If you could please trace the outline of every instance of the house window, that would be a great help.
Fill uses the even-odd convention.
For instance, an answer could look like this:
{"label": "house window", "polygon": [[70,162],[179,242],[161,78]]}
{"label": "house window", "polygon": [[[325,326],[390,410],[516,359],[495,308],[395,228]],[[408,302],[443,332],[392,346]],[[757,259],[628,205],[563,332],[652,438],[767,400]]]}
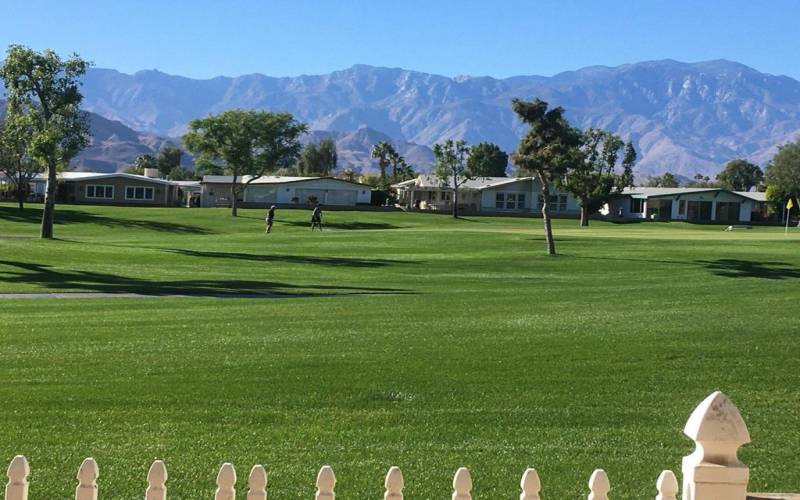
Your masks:
{"label": "house window", "polygon": [[506,196],[506,208],[509,209],[516,209],[516,203],[517,195],[514,193],[508,193]]}
{"label": "house window", "polygon": [[[549,206],[551,211],[558,212],[565,212],[567,209],[567,195],[551,195],[549,198]],[[540,211],[543,207],[544,201],[544,196],[539,194],[537,206]]]}
{"label": "house window", "polygon": [[644,204],[644,200],[643,199],[635,198],[631,198],[630,203],[630,212],[633,213],[643,213]]}
{"label": "house window", "polygon": [[153,187],[135,186],[126,186],[125,191],[125,200],[148,201],[152,201],[154,198],[154,191]]}
{"label": "house window", "polygon": [[496,194],[496,209],[500,209],[504,208],[505,204],[505,193],[499,192],[497,193]]}
{"label": "house window", "polygon": [[114,199],[114,185],[86,185],[86,193],[85,197],[88,199]]}
{"label": "house window", "polygon": [[679,200],[678,207],[678,215],[684,216],[686,213],[686,200]]}
{"label": "house window", "polygon": [[524,209],[525,207],[525,193],[521,193],[517,195],[517,208],[520,209]]}

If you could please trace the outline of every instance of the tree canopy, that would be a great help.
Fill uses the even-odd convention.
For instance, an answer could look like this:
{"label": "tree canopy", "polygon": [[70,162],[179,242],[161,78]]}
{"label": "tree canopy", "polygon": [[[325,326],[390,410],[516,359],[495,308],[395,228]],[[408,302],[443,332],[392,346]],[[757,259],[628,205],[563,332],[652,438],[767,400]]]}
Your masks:
{"label": "tree canopy", "polygon": [[468,162],[468,168],[475,176],[482,177],[505,177],[508,164],[508,154],[503,151],[495,144],[487,142],[482,142],[471,147]]}
{"label": "tree canopy", "polygon": [[649,187],[653,187],[674,188],[679,187],[679,182],[677,177],[673,173],[667,172],[662,175],[658,176],[653,176],[649,177],[646,186]]}
{"label": "tree canopy", "polygon": [[383,188],[385,188],[386,180],[386,169],[390,163],[390,158],[397,154],[395,148],[389,143],[385,141],[380,141],[372,147],[371,153],[371,157],[377,160],[378,162],[380,174],[380,182]]}
{"label": "tree canopy", "polygon": [[34,177],[44,170],[41,164],[33,160],[28,153],[28,146],[34,131],[30,121],[30,117],[25,115],[6,115],[0,122],[0,171],[10,183],[14,189],[20,210],[24,209],[24,202],[30,191],[30,184]]}
{"label": "tree canopy", "polygon": [[89,124],[87,114],[79,110],[83,97],[80,91],[80,79],[91,64],[74,54],[64,60],[52,50],[36,51],[20,45],[11,45],[7,51],[5,61],[0,71],[0,77],[5,83],[8,98],[7,114],[14,121],[25,117],[30,125],[30,134],[26,148],[27,156],[47,169],[47,184],[41,229],[41,238],[52,238],[55,212],[55,201],[58,169],[68,167],[71,160],[89,144]]}
{"label": "tree canopy", "polygon": [[767,189],[767,195],[772,200],[779,201],[783,201],[791,197],[797,197],[800,192],[800,139],[795,142],[780,146],[777,153],[769,163],[766,168],[764,179]]}
{"label": "tree canopy", "polygon": [[555,255],[556,251],[552,231],[552,225],[549,210],[550,187],[564,177],[570,165],[575,163],[581,143],[581,133],[570,125],[564,116],[564,108],[558,107],[548,109],[548,103],[540,99],[529,101],[514,99],[512,103],[512,109],[529,129],[520,141],[516,150],[512,155],[512,162],[522,171],[536,176],[541,185],[543,200],[542,211],[547,251],[548,255]]}
{"label": "tree canopy", "polygon": [[171,172],[176,168],[180,168],[183,152],[180,148],[172,146],[164,146],[159,152],[154,161],[154,166],[158,169],[161,176],[165,178],[168,178]]}
{"label": "tree canopy", "polygon": [[474,178],[467,165],[468,157],[470,153],[470,149],[463,140],[455,141],[451,140],[447,140],[441,143],[435,144],[433,150],[436,163],[432,174],[452,190],[453,194],[452,211],[453,218],[458,218],[458,194],[460,186],[468,180]]}
{"label": "tree canopy", "polygon": [[183,137],[183,141],[189,151],[196,155],[199,163],[220,165],[231,178],[231,215],[236,216],[238,198],[241,191],[240,181],[244,175],[249,177],[244,186],[266,174],[291,165],[295,162],[301,148],[299,137],[308,130],[306,125],[295,120],[291,114],[262,111],[229,110],[219,114],[190,121],[189,130]]}
{"label": "tree canopy", "polygon": [[337,168],[338,164],[338,158],[335,140],[329,139],[324,139],[317,143],[309,143],[304,146],[301,152],[297,165],[297,171],[300,175],[307,176],[329,176],[333,174]]}
{"label": "tree canopy", "polygon": [[737,191],[748,191],[752,188],[760,186],[764,179],[764,174],[759,166],[742,159],[734,159],[727,163],[723,170],[715,177],[720,186],[726,189]]}

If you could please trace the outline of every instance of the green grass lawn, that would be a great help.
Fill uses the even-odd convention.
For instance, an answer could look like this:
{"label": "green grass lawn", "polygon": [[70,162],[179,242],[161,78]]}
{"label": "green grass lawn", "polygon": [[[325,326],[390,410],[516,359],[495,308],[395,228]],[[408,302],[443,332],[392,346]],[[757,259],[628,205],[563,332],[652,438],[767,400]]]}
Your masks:
{"label": "green grass lawn", "polygon": [[[270,499],[311,498],[317,469],[327,463],[336,470],[340,498],[381,498],[384,473],[393,464],[403,468],[408,499],[447,498],[458,465],[472,470],[476,498],[489,500],[518,497],[520,476],[528,465],[539,469],[546,498],[585,498],[589,475],[596,466],[608,471],[614,499],[653,498],[656,478],[664,467],[680,472],[680,459],[694,448],[681,430],[694,406],[716,388],[725,391],[740,408],[754,440],[739,454],[751,468],[751,491],[800,490],[797,449],[800,438],[800,316],[800,234],[769,227],[723,233],[722,227],[664,223],[616,224],[597,222],[582,230],[573,219],[555,221],[559,257],[545,256],[540,219],[469,217],[461,221],[429,214],[328,212],[326,233],[308,231],[309,211],[279,210],[273,235],[263,235],[263,211],[245,210],[234,220],[224,210],[59,207],[55,241],[37,240],[39,206],[20,214],[12,205],[0,205],[0,292],[89,291],[154,293],[163,297],[70,299],[7,299],[0,301],[0,462],[24,453],[32,463],[31,500],[64,499],[73,494],[75,473],[84,456],[93,456],[100,463],[100,498],[142,498],[148,466],[157,457],[168,463],[170,499],[211,498],[218,466],[227,460],[238,466],[240,493],[251,464],[264,463],[270,474]],[[239,293],[259,298],[218,298]]]}

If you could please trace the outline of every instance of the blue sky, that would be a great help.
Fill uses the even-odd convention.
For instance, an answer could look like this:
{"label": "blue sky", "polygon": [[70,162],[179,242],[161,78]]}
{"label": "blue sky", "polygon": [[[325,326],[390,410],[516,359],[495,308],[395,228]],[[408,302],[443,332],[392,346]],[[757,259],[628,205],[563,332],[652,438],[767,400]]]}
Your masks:
{"label": "blue sky", "polygon": [[74,1],[0,0],[0,13],[4,17],[0,31],[0,48],[16,42],[38,49],[51,48],[63,53],[76,51],[100,67],[111,67],[128,73],[147,68],[197,78],[254,73],[282,76],[325,73],[359,63],[412,69],[452,76],[462,74],[502,77],[524,74],[547,75],[591,65],[611,65],[665,58],[694,61],[723,58],[738,61],[768,73],[788,75],[800,79],[800,37],[796,23],[800,17],[800,0],[741,1],[701,0],[583,0],[538,1],[508,0],[481,1],[477,0],[290,0],[284,1],[184,0],[80,0]]}

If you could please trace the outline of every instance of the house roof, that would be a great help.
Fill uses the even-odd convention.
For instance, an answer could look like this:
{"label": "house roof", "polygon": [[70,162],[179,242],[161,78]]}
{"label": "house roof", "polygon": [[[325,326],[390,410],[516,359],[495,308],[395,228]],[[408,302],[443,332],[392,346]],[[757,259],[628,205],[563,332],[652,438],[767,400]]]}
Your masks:
{"label": "house roof", "polygon": [[647,187],[625,187],[621,194],[624,196],[628,196],[645,199],[663,197],[670,197],[691,194],[725,192],[756,201],[766,201],[765,193],[732,191],[720,188],[689,188],[685,187],[671,188]]}
{"label": "house roof", "polygon": [[[460,189],[482,190],[523,181],[529,181],[532,177],[478,177],[466,181],[461,185]],[[414,179],[391,185],[396,188],[413,186],[421,188],[447,188],[440,178],[430,174],[425,175],[421,175]]]}
{"label": "house roof", "polygon": [[[164,179],[154,178],[136,174],[125,173],[121,172],[111,173],[83,172],[62,172],[57,175],[60,180],[68,182],[74,182],[92,180],[98,180],[120,178],[149,182],[165,185],[174,185],[176,182]],[[47,175],[43,173],[37,175],[35,178],[36,181],[47,181]]]}
{"label": "house roof", "polygon": [[[356,182],[329,176],[323,177],[308,177],[286,176],[262,176],[252,180],[254,176],[243,176],[237,179],[237,183],[242,184],[248,183],[257,185],[262,184],[280,184],[306,182],[317,180],[331,180],[354,185],[372,187],[361,183]],[[201,183],[211,183],[230,184],[233,180],[233,176],[221,175],[205,175]]]}
{"label": "house roof", "polygon": [[766,192],[757,192],[753,191],[753,192],[736,191],[735,193],[746,198],[756,201],[761,202],[767,202]]}

